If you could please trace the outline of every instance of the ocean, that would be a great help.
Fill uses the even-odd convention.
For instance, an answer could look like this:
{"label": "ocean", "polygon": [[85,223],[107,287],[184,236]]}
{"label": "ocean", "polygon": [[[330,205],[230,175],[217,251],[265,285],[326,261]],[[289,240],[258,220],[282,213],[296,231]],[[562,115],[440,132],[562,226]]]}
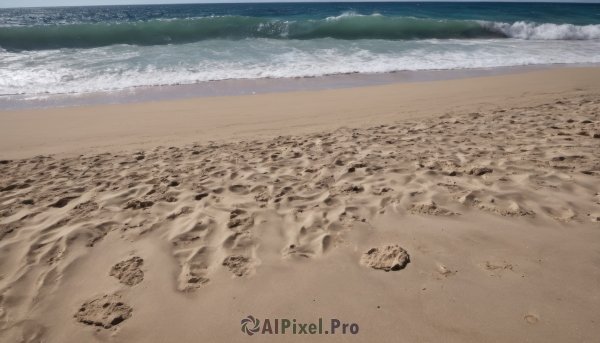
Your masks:
{"label": "ocean", "polygon": [[218,80],[276,78],[297,78],[350,73],[386,73],[402,71],[467,69],[562,64],[600,63],[600,4],[516,3],[416,3],[285,3],[165,5],[0,9],[0,95],[82,93],[128,89],[133,87],[195,84]]}

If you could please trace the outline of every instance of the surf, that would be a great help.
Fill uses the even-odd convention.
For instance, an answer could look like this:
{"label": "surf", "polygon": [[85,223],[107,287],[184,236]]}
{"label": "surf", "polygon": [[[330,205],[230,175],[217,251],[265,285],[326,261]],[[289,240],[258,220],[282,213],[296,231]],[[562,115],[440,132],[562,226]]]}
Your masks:
{"label": "surf", "polygon": [[502,38],[560,40],[581,40],[600,39],[600,25],[577,26],[570,24],[559,24],[524,22],[509,23],[471,20],[451,20],[423,19],[408,17],[393,17],[378,15],[343,14],[339,16],[320,19],[286,20],[241,16],[218,16],[184,19],[158,20],[133,22],[0,27],[0,47],[7,50],[40,50],[70,48],[91,48],[122,44],[142,46],[192,43],[210,39],[237,40],[257,38],[285,40],[295,39],[302,40],[329,38],[344,40],[374,39],[393,40],[444,39],[469,39]]}

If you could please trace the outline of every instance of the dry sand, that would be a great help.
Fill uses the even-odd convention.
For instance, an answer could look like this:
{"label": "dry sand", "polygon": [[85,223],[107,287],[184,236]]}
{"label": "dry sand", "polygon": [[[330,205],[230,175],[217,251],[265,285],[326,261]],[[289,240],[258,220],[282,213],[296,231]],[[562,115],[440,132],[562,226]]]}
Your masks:
{"label": "dry sand", "polygon": [[[600,72],[597,68],[559,70],[461,80],[309,92],[0,113],[0,342],[198,342],[281,341],[502,342],[596,342],[600,334]],[[240,321],[250,315],[262,320],[289,318],[305,324],[335,318],[361,327],[357,335],[257,335],[250,337],[240,331]]]}

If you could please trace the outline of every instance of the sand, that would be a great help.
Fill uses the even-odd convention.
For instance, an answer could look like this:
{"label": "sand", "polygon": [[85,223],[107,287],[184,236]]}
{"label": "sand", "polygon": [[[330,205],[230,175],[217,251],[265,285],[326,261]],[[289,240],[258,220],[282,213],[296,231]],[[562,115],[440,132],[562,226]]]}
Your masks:
{"label": "sand", "polygon": [[345,127],[352,128],[394,123],[400,120],[438,117],[447,113],[454,114],[496,110],[500,108],[534,106],[566,97],[588,94],[599,88],[600,68],[565,68],[508,75],[482,77],[458,80],[405,83],[369,87],[263,94],[245,96],[202,98],[167,101],[18,111],[0,111],[0,159],[19,159],[51,154],[60,157],[75,157],[81,154],[112,152],[137,149],[151,149],[159,145],[180,146],[196,142],[246,140],[261,138],[274,138],[280,135],[303,134],[329,131]]}
{"label": "sand", "polygon": [[[0,113],[0,302],[0,342],[233,342],[253,339],[272,342],[336,341],[469,342],[594,342],[600,335],[600,94],[600,69],[579,68],[449,81],[318,91]],[[321,317],[327,330],[333,318],[348,326],[345,334],[326,335],[242,333],[240,323],[245,318],[246,331],[255,328],[256,319],[296,319],[299,324],[317,323]]]}

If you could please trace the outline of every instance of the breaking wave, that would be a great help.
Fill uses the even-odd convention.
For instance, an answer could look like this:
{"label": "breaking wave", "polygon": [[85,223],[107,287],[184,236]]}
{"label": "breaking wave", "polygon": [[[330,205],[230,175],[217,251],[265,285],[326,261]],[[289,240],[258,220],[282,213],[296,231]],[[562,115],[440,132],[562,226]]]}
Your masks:
{"label": "breaking wave", "polygon": [[0,47],[9,50],[40,50],[66,48],[91,48],[121,44],[145,46],[189,43],[214,39],[239,40],[251,38],[290,39],[305,40],[327,38],[346,40],[369,39],[403,40],[432,39],[513,38],[531,40],[583,40],[600,39],[600,25],[544,24],[525,22],[508,23],[485,21],[421,19],[409,17],[391,17],[380,15],[360,15],[349,13],[324,19],[282,20],[240,16],[207,17],[187,19],[159,20],[134,22],[27,26],[0,27]]}

